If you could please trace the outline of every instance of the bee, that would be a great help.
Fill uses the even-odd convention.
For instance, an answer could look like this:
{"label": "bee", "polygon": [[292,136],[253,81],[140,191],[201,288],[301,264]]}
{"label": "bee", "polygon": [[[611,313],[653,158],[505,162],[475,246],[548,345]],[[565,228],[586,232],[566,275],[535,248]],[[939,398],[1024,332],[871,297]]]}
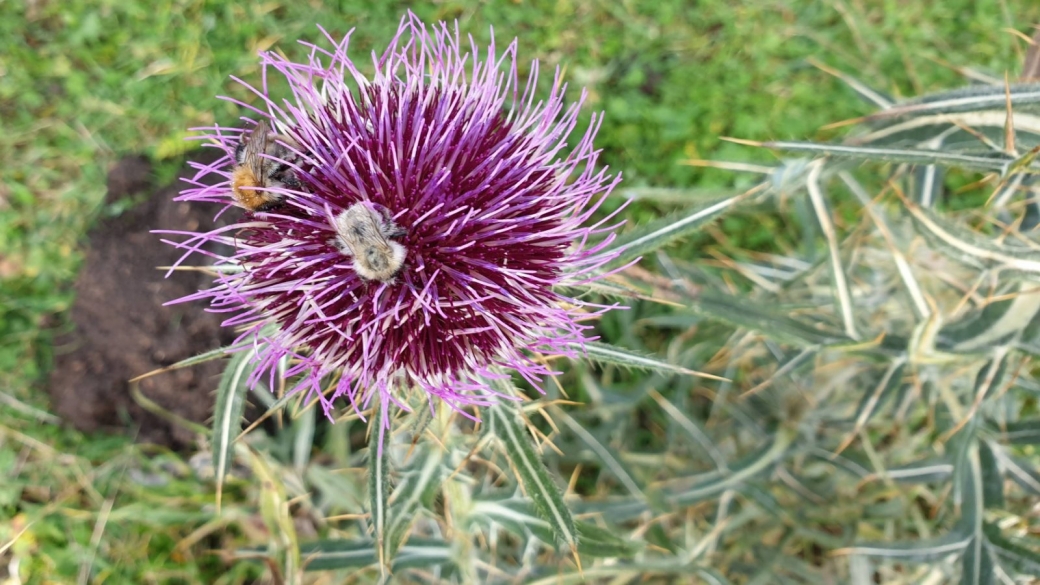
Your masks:
{"label": "bee", "polygon": [[353,268],[362,279],[392,283],[404,262],[407,251],[405,247],[391,238],[405,235],[406,231],[396,225],[385,210],[378,211],[364,203],[358,202],[339,214],[334,218],[333,223],[337,236],[330,242],[344,254],[353,258]]}
{"label": "bee", "polygon": [[269,131],[266,121],[262,119],[250,134],[242,139],[235,151],[236,166],[233,171],[231,182],[234,199],[240,204],[251,211],[268,211],[277,207],[283,203],[284,195],[257,189],[285,188],[298,190],[302,189],[302,185],[291,168],[291,164],[299,165],[301,158],[290,147],[300,150],[299,145],[289,137]]}

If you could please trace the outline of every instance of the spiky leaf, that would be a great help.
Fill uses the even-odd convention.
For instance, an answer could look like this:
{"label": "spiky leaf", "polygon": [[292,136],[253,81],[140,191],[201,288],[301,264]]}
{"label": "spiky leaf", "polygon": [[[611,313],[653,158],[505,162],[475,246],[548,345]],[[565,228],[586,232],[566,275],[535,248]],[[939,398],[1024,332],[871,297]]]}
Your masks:
{"label": "spiky leaf", "polygon": [[649,355],[643,355],[637,352],[600,342],[586,342],[581,345],[575,345],[575,349],[584,350],[586,356],[592,361],[600,363],[611,364],[648,371],[654,371],[665,374],[677,374],[720,379],[718,376],[702,373],[669,363]]}
{"label": "spiky leaf", "polygon": [[387,531],[391,488],[390,484],[391,450],[387,440],[386,423],[384,410],[388,405],[379,401],[370,420],[370,438],[368,450],[368,490],[370,512],[381,570],[388,569],[392,559],[388,547]]}
{"label": "spiky leaf", "polygon": [[[577,549],[579,539],[573,519],[563,500],[562,494],[538,454],[532,437],[524,427],[518,406],[512,401],[503,400],[486,409],[490,431],[500,441],[510,461],[527,496],[531,498],[543,520],[548,522],[558,542],[567,546],[573,551]],[[515,392],[507,381],[496,380],[494,385],[509,396]]]}
{"label": "spiky leaf", "polygon": [[212,425],[211,440],[215,478],[217,485],[217,505],[219,510],[223,483],[233,460],[234,443],[241,428],[242,417],[245,405],[245,397],[248,390],[247,379],[255,368],[254,353],[249,350],[233,354],[224,371],[218,385]]}
{"label": "spiky leaf", "polygon": [[795,435],[793,430],[781,428],[774,436],[771,444],[753,454],[734,464],[725,472],[696,483],[691,487],[666,496],[667,501],[676,505],[689,505],[716,496],[726,490],[736,488],[746,481],[770,468],[774,463],[785,455]]}
{"label": "spiky leaf", "polygon": [[610,265],[619,266],[662,247],[675,240],[692,234],[705,224],[730,210],[746,196],[738,195],[719,199],[638,227],[622,235],[610,246],[610,250],[620,250],[620,254]]}

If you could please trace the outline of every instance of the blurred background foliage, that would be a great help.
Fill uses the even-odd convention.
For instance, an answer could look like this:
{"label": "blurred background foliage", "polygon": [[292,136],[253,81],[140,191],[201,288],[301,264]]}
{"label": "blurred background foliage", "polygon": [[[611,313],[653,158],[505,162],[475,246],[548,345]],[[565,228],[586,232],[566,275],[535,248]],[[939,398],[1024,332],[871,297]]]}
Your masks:
{"label": "blurred background foliage", "polygon": [[[521,59],[540,59],[543,68],[564,67],[573,98],[583,86],[590,92],[584,119],[598,109],[607,113],[599,138],[603,162],[626,176],[617,197],[642,196],[626,212],[631,225],[644,223],[690,202],[681,198],[642,197],[660,187],[685,189],[695,199],[748,189],[758,178],[684,163],[698,158],[776,164],[776,153],[723,141],[723,135],[758,141],[841,138],[845,129],[826,125],[872,112],[874,107],[817,64],[844,72],[896,99],[966,84],[978,75],[1017,76],[1027,45],[1020,34],[1040,20],[1040,6],[1027,2],[982,0],[906,3],[859,0],[462,1],[411,2],[155,2],[30,0],[0,2],[0,311],[0,474],[10,479],[0,486],[0,559],[32,582],[252,582],[266,573],[263,563],[230,563],[218,552],[265,544],[262,494],[245,482],[229,485],[222,517],[213,514],[213,484],[198,480],[183,456],[117,436],[77,434],[48,416],[42,385],[52,353],[44,322],[67,309],[88,226],[102,213],[106,170],[121,154],[144,153],[157,163],[158,185],[168,183],[196,143],[185,141],[189,127],[234,122],[241,112],[215,95],[249,98],[228,76],[257,83],[256,50],[276,48],[295,58],[305,54],[295,39],[319,40],[318,23],[336,37],[356,26],[353,47],[358,58],[383,47],[407,7],[427,20],[457,19],[462,30],[483,43],[493,25],[500,43],[519,36]],[[956,520],[944,512],[950,483],[901,495],[889,481],[865,503],[856,499],[859,479],[820,477],[840,503],[823,507],[802,478],[779,477],[796,492],[808,492],[787,519],[749,537],[699,540],[711,531],[711,509],[683,508],[690,522],[641,521],[636,535],[656,551],[695,550],[738,582],[772,582],[777,573],[795,582],[814,582],[813,566],[840,582],[851,569],[830,552],[849,543],[842,531],[867,506],[885,518],[912,517],[913,529],[882,523],[873,540],[941,534]],[[560,380],[575,399],[600,403],[592,414],[605,420],[620,408],[633,423],[623,443],[625,466],[658,466],[678,477],[691,473],[689,449],[673,441],[675,419],[659,393],[688,396],[680,411],[710,419],[718,395],[689,380],[605,368],[576,368]],[[701,267],[720,291],[745,291],[761,285],[724,274],[735,259],[788,256],[793,271],[809,260],[822,261],[810,213],[784,213],[784,207],[751,206],[703,229],[644,265],[672,277]],[[731,329],[710,325],[650,303],[635,303],[632,309],[606,318],[601,327],[605,340],[670,357],[698,370],[717,366],[721,346],[742,341]],[[552,464],[574,483],[570,490],[591,498],[617,492],[618,481],[588,470],[601,466],[590,459]],[[959,195],[943,204],[951,210],[976,208],[993,189],[969,189],[979,177],[976,171],[951,171],[941,180]],[[805,405],[787,404],[782,396],[735,413],[776,427],[801,419]],[[327,473],[311,471],[343,498],[342,508],[361,507],[362,473]],[[934,421],[915,420],[894,430],[881,421],[875,435],[919,446],[935,440]],[[765,380],[759,355],[718,370],[745,392]],[[862,213],[851,196],[833,205],[839,228],[854,228]],[[799,558],[776,572],[756,572],[754,565],[788,553]],[[760,490],[748,496],[764,509],[795,505]],[[318,449],[352,463],[331,435]],[[149,486],[127,470],[163,473],[164,481]],[[292,462],[292,435],[269,449]],[[584,452],[573,436],[560,436],[557,444],[564,452]],[[894,565],[884,576],[923,577]],[[1036,412],[1036,398],[1013,407]],[[692,343],[714,333],[717,346]],[[777,346],[765,345],[761,352],[785,355]],[[958,279],[957,267],[935,265]],[[847,398],[854,413],[862,395]],[[922,506],[899,507],[908,496]],[[1035,450],[1015,454],[1036,460]],[[572,420],[554,406],[554,417]],[[884,249],[877,240],[863,249]],[[749,511],[738,522],[754,523]]]}

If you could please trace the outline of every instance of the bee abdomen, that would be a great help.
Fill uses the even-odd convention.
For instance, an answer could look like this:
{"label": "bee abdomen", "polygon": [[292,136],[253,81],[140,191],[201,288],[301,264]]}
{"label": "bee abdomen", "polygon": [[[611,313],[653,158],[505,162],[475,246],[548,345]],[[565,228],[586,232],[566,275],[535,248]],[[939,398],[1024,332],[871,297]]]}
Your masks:
{"label": "bee abdomen", "polygon": [[375,247],[368,247],[365,252],[368,263],[372,268],[378,271],[385,271],[389,266],[388,258],[385,254],[381,254]]}
{"label": "bee abdomen", "polygon": [[231,183],[234,199],[244,207],[252,211],[268,211],[277,207],[281,204],[281,199],[272,194],[255,190],[262,186],[248,166],[242,166],[235,169],[232,175]]}
{"label": "bee abdomen", "polygon": [[232,189],[240,195],[244,188],[250,189],[259,186],[259,183],[249,168],[243,166],[235,169],[232,175]]}

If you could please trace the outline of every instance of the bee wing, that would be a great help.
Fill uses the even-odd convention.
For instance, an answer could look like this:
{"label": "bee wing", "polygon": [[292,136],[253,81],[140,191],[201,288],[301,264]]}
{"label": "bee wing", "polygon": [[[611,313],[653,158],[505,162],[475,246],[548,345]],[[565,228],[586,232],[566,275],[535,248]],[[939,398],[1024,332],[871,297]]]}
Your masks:
{"label": "bee wing", "polygon": [[252,132],[246,140],[243,156],[243,163],[248,165],[254,176],[259,178],[265,176],[263,171],[266,161],[261,155],[266,151],[269,133],[266,120],[260,120],[257,124]]}
{"label": "bee wing", "polygon": [[375,211],[366,206],[363,214],[368,229],[371,233],[371,237],[381,242],[384,246],[388,246],[388,243],[383,231],[381,223],[381,216],[378,211]]}
{"label": "bee wing", "polygon": [[335,217],[334,226],[337,232],[346,243],[358,246],[368,246],[381,243],[385,245],[386,241],[380,229],[378,218],[362,203],[357,203]]}

